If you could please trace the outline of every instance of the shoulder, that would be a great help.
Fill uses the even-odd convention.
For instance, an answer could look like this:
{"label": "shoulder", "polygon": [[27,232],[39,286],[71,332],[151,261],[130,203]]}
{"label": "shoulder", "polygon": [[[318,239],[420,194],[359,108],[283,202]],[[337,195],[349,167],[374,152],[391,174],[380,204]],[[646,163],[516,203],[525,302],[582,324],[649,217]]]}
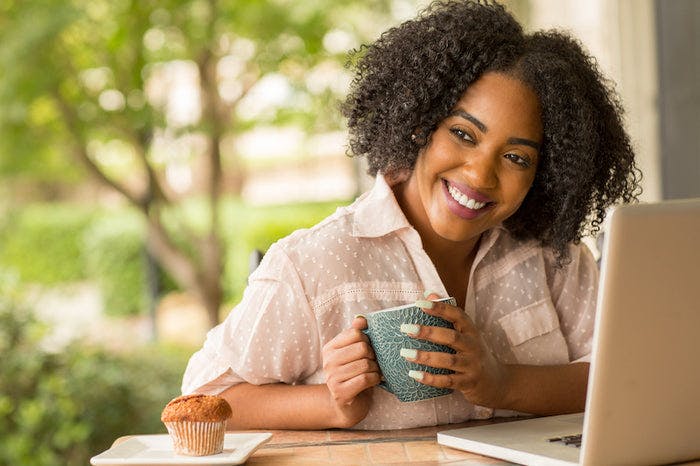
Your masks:
{"label": "shoulder", "polygon": [[307,228],[297,230],[288,236],[277,241],[271,249],[282,250],[292,259],[311,254],[318,254],[329,249],[332,249],[353,239],[352,230],[354,211],[354,204],[348,206],[340,207],[332,214],[317,224]]}
{"label": "shoulder", "polygon": [[550,288],[557,288],[561,281],[570,278],[585,276],[592,280],[596,280],[598,273],[597,264],[589,248],[583,243],[572,243],[567,246],[568,259],[560,262],[556,253],[553,249],[542,245],[536,240],[522,240],[515,237],[503,228],[496,228],[489,231],[482,240],[481,252],[483,256],[479,264],[480,278],[488,283],[510,274],[526,280],[545,280]]}
{"label": "shoulder", "polygon": [[533,240],[522,240],[515,237],[506,229],[502,227],[497,227],[488,231],[482,238],[480,247],[480,251],[483,255],[483,260],[484,264],[491,264],[500,268],[509,268],[526,260],[534,256],[542,255],[542,249],[538,242]]}
{"label": "shoulder", "polygon": [[272,277],[287,268],[294,270],[313,268],[318,261],[324,261],[329,255],[346,257],[350,251],[358,250],[364,239],[353,236],[353,224],[357,201],[352,204],[337,208],[335,212],[311,227],[297,230],[272,244],[265,253],[259,268],[255,272],[256,277],[263,273]]}
{"label": "shoulder", "polygon": [[586,266],[596,266],[596,261],[589,247],[583,242],[567,244],[567,260],[560,262],[554,249],[543,245],[538,241],[533,239],[527,240],[518,239],[504,228],[494,228],[484,240],[488,243],[490,261],[505,260],[512,262],[518,262],[533,256],[538,256],[547,268],[563,270],[582,264]]}

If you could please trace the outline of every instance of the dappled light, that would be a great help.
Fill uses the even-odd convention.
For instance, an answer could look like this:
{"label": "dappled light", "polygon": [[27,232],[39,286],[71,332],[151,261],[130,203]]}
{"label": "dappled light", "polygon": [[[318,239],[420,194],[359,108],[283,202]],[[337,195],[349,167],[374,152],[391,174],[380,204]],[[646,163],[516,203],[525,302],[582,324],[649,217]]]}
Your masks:
{"label": "dappled light", "polygon": [[[0,6],[0,199],[0,285],[5,290],[0,319],[3,350],[0,399],[0,463],[33,465],[82,464],[120,434],[163,430],[156,410],[177,392],[187,355],[202,343],[206,331],[223,318],[240,298],[249,272],[248,261],[251,250],[266,250],[273,242],[299,228],[310,226],[353,198],[363,188],[354,161],[345,155],[344,132],[337,106],[351,80],[344,64],[348,50],[373,39],[384,28],[397,20],[389,0],[323,3],[302,1],[221,2],[185,1],[142,2],[13,0]],[[92,417],[78,417],[79,410],[97,413]],[[56,404],[43,404],[50,393]]]}

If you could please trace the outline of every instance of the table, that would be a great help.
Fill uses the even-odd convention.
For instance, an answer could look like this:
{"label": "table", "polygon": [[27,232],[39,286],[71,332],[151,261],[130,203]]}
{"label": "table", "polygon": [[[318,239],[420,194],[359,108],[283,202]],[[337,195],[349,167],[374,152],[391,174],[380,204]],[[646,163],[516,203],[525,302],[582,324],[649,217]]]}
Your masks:
{"label": "table", "polygon": [[437,432],[448,429],[495,422],[491,421],[472,421],[465,423],[412,429],[381,431],[328,430],[318,431],[267,431],[273,433],[271,440],[256,451],[246,464],[258,466],[355,465],[419,464],[424,466],[445,465],[506,465],[511,463],[439,445],[436,438]]}
{"label": "table", "polygon": [[[417,465],[426,466],[449,465],[453,466],[508,465],[512,463],[459,450],[437,444],[437,432],[448,429],[502,422],[508,422],[507,418],[482,421],[471,421],[464,423],[412,429],[383,431],[358,431],[337,429],[316,431],[275,430],[255,431],[236,431],[240,432],[271,432],[273,435],[270,441],[256,450],[245,465],[264,466],[377,465]],[[117,445],[131,436],[123,436],[114,441],[113,446]],[[682,464],[689,466],[700,466],[700,460]]]}
{"label": "table", "polygon": [[[411,429],[378,431],[361,431],[338,429],[310,431],[284,430],[250,430],[234,432],[269,432],[273,434],[270,441],[256,450],[245,465],[264,466],[368,465],[413,464],[425,466],[448,465],[510,465],[511,463],[443,446],[437,443],[437,432],[447,429],[503,422],[506,418],[502,420],[471,421],[464,423]],[[113,441],[113,447],[132,436],[123,436]]]}

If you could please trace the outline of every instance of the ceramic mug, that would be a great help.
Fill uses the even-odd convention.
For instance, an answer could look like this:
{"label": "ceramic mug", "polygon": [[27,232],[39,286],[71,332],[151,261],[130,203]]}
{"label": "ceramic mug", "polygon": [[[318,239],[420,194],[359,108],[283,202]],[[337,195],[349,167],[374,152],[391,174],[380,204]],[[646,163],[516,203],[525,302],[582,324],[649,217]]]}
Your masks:
{"label": "ceramic mug", "polygon": [[[454,372],[447,369],[438,369],[409,361],[400,355],[401,348],[415,349],[421,351],[456,353],[451,348],[411,337],[401,332],[399,327],[403,324],[417,324],[423,326],[433,326],[449,328],[454,328],[451,323],[441,318],[427,314],[420,308],[411,304],[385,309],[362,315],[367,321],[368,328],[363,331],[368,337],[375,353],[378,365],[383,376],[379,386],[393,394],[402,402],[409,402],[418,401],[449,394],[453,390],[434,387],[422,384],[407,375],[411,369],[436,374],[448,374]],[[436,300],[456,305],[454,298],[444,298]]]}

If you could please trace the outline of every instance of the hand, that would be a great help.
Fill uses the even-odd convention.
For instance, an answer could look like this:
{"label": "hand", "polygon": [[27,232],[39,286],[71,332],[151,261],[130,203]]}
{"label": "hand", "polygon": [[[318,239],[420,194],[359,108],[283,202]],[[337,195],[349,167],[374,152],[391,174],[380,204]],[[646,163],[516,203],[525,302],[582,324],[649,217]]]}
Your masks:
{"label": "hand", "polygon": [[[438,375],[425,372],[418,372],[416,380],[424,384],[442,388],[449,388],[461,391],[467,400],[475,404],[490,407],[499,407],[505,399],[507,393],[508,375],[508,367],[498,361],[482,338],[469,316],[461,309],[448,303],[432,301],[432,308],[422,308],[425,313],[440,317],[454,324],[454,329],[428,326],[419,326],[418,334],[408,334],[412,337],[447,346],[455,350],[455,354],[436,352],[417,351],[417,358],[406,358],[410,361],[436,368],[452,369],[453,374]],[[427,299],[439,299],[438,295],[432,294]]]}
{"label": "hand", "polygon": [[371,388],[380,382],[379,370],[374,353],[369,343],[368,337],[360,331],[367,327],[366,319],[358,317],[353,320],[350,328],[340,333],[323,347],[322,353],[324,370],[331,403],[335,411],[338,427],[352,427],[366,417],[371,405]]}

